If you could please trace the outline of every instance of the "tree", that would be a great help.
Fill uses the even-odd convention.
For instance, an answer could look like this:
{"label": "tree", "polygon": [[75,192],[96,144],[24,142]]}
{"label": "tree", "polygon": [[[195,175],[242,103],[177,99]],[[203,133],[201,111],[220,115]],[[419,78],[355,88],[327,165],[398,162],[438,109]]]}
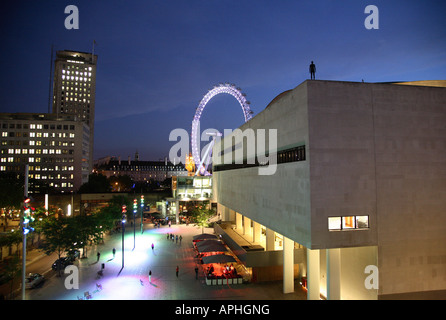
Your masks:
{"label": "tree", "polygon": [[18,255],[14,255],[6,260],[5,264],[4,272],[11,283],[10,288],[10,295],[12,295],[13,290],[14,278],[18,276],[21,270],[21,260],[19,256]]}
{"label": "tree", "polygon": [[[22,175],[16,173],[6,172],[2,172],[0,175],[0,208],[11,209],[16,209],[20,208],[23,202],[24,196],[24,180]],[[7,214],[4,214],[5,222],[4,229],[6,230],[7,224]]]}
{"label": "tree", "polygon": [[202,234],[203,232],[203,228],[208,226],[210,222],[208,222],[211,217],[215,215],[215,214],[214,210],[204,208],[201,206],[198,207],[192,208],[192,215],[196,221],[198,226],[202,226]]}
{"label": "tree", "polygon": [[[42,245],[42,249],[48,256],[56,251],[58,255],[58,259],[60,259],[62,253],[69,250],[73,248],[74,244],[79,239],[77,235],[77,231],[71,218],[67,218],[63,217],[62,218],[48,217],[42,221],[40,228],[45,237]],[[61,275],[59,267],[59,276]]]}
{"label": "tree", "polygon": [[78,193],[104,193],[109,192],[111,191],[111,187],[109,179],[105,176],[101,174],[95,173],[93,173],[89,175],[89,177],[88,182],[83,184],[79,189]]}

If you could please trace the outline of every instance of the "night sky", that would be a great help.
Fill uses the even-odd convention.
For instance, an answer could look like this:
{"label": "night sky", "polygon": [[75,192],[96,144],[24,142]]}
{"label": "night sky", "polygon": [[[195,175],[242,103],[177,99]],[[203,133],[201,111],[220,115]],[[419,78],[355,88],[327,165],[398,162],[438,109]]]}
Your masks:
{"label": "night sky", "polygon": [[[96,86],[95,159],[109,155],[121,156],[124,160],[138,149],[141,160],[156,160],[168,156],[169,150],[176,142],[169,142],[169,133],[176,128],[190,129],[195,110],[204,94],[221,82],[235,83],[247,96],[255,115],[264,109],[281,92],[294,88],[310,77],[308,67],[312,59],[317,67],[316,79],[329,80],[378,82],[446,79],[446,2],[442,0],[435,1],[389,0],[382,1],[344,0],[279,0],[174,0],[65,1],[17,1],[2,4],[0,16],[1,38],[0,112],[47,112],[51,46],[56,50],[73,50],[91,52],[93,40],[97,43],[94,50],[98,57]],[[209,102],[201,119],[201,128],[234,129],[243,124],[243,116],[240,106],[232,96],[220,94]],[[379,8],[379,29],[367,30],[364,25],[366,6],[372,4]],[[67,5],[76,5],[79,10],[79,29],[67,30],[63,24],[67,15],[64,11]]]}

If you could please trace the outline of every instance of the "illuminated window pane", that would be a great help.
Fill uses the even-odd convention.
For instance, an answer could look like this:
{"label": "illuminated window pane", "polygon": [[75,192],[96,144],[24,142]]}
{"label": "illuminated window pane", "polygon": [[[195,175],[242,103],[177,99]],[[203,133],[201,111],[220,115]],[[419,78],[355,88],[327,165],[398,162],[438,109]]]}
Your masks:
{"label": "illuminated window pane", "polygon": [[355,228],[355,221],[354,216],[349,216],[345,217],[342,217],[342,228],[345,229],[350,229]]}
{"label": "illuminated window pane", "polygon": [[328,221],[329,230],[340,230],[341,228],[341,217],[330,217],[329,216]]}
{"label": "illuminated window pane", "polygon": [[356,228],[369,228],[369,223],[368,216],[356,216]]}

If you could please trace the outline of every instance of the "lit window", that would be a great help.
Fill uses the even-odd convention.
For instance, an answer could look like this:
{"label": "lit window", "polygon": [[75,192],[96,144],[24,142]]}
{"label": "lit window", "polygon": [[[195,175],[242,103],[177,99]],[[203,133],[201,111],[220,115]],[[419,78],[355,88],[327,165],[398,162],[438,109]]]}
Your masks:
{"label": "lit window", "polygon": [[355,221],[353,216],[345,216],[347,217],[342,217],[342,228],[345,229],[351,229],[355,228]]}
{"label": "lit window", "polygon": [[368,218],[370,217],[366,216],[356,216],[356,228],[369,228],[369,223]]}
{"label": "lit window", "polygon": [[329,230],[341,230],[341,217],[329,217],[328,220],[329,226]]}
{"label": "lit window", "polygon": [[328,228],[330,231],[341,230],[364,229],[368,229],[369,227],[369,216],[346,216],[342,217],[329,217],[328,220]]}

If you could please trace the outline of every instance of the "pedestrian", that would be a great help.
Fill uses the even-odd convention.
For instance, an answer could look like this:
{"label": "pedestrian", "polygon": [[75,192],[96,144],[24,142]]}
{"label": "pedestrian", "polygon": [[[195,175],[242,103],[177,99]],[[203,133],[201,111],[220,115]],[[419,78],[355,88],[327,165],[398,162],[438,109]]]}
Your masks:
{"label": "pedestrian", "polygon": [[99,261],[100,257],[100,252],[97,252],[97,263]]}
{"label": "pedestrian", "polygon": [[198,266],[195,267],[196,279],[198,279]]}
{"label": "pedestrian", "polygon": [[151,283],[151,277],[152,273],[150,269],[149,274],[149,283]]}
{"label": "pedestrian", "polygon": [[116,249],[114,248],[112,249],[113,257],[114,259],[115,257]]}
{"label": "pedestrian", "polygon": [[167,233],[167,240],[169,240],[170,235],[171,234]]}
{"label": "pedestrian", "polygon": [[176,243],[178,243],[178,235],[176,235]]}
{"label": "pedestrian", "polygon": [[177,265],[176,270],[176,277],[178,278],[179,271],[179,267]]}
{"label": "pedestrian", "polygon": [[152,247],[151,245],[152,248],[152,252],[154,249],[154,244],[152,242]]}
{"label": "pedestrian", "polygon": [[182,241],[182,236],[180,235],[179,239],[180,241],[180,246]]}

